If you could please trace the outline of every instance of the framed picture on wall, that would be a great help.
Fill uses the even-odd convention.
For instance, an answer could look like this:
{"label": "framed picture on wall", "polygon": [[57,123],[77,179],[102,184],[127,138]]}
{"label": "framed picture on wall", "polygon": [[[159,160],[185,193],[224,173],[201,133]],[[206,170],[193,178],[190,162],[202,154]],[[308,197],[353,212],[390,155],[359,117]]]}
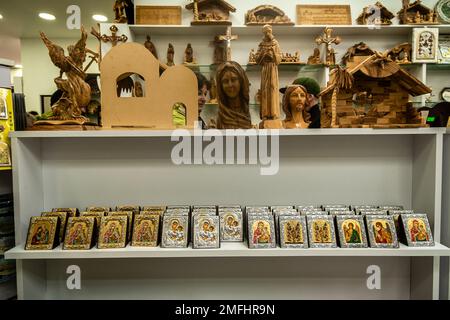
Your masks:
{"label": "framed picture on wall", "polygon": [[445,34],[447,35],[440,35],[439,40],[439,63],[450,64],[450,34]]}
{"label": "framed picture on wall", "polygon": [[439,32],[439,28],[414,28],[413,31],[412,48],[413,46],[412,59],[413,63],[438,63],[438,50]]}
{"label": "framed picture on wall", "polygon": [[51,99],[52,95],[40,95],[41,105],[41,114],[43,114],[47,112],[51,111]]}

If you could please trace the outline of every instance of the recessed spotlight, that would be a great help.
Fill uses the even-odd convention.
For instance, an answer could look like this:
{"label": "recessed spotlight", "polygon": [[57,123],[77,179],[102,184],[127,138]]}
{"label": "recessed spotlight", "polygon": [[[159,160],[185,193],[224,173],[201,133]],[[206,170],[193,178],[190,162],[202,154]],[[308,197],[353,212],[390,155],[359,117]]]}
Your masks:
{"label": "recessed spotlight", "polygon": [[18,64],[13,67],[16,69],[23,69],[23,66],[19,64]]}
{"label": "recessed spotlight", "polygon": [[53,15],[48,13],[39,13],[39,17],[45,20],[49,20],[51,21],[56,19],[57,18]]}
{"label": "recessed spotlight", "polygon": [[104,22],[108,21],[108,18],[107,17],[103,15],[96,14],[91,17],[96,21],[100,22]]}
{"label": "recessed spotlight", "polygon": [[3,15],[1,13],[0,16],[0,20],[3,19]]}

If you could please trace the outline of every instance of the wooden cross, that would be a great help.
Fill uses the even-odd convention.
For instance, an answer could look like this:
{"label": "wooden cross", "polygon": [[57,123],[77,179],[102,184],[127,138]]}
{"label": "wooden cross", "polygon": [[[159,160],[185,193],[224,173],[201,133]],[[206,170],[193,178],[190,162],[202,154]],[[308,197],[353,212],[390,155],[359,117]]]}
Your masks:
{"label": "wooden cross", "polygon": [[317,44],[317,45],[326,44],[326,57],[327,57],[326,61],[329,66],[332,62],[330,58],[333,53],[331,49],[331,45],[333,44],[337,45],[341,43],[341,39],[339,36],[333,37],[332,36],[333,29],[331,28],[326,27],[323,35],[316,38],[315,40]]}
{"label": "wooden cross", "polygon": [[215,37],[216,42],[225,42],[226,40],[226,61],[230,61],[232,60],[231,55],[231,41],[233,40],[237,40],[238,38],[238,36],[236,35],[232,35],[231,31],[231,27],[227,27],[227,31],[225,35],[220,35]]}
{"label": "wooden cross", "polygon": [[101,40],[106,43],[109,42],[111,42],[113,47],[115,47],[116,46],[118,42],[123,42],[125,43],[128,39],[129,38],[125,35],[117,36],[118,29],[117,26],[113,25],[110,28],[111,34],[112,32],[111,36],[109,36],[105,34],[100,36],[99,40]]}

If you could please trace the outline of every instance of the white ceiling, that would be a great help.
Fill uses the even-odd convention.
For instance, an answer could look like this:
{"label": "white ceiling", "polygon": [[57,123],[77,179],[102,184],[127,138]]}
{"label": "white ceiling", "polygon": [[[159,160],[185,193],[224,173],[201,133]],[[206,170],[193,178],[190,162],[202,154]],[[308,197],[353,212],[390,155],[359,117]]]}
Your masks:
{"label": "white ceiling", "polygon": [[[113,9],[114,0],[0,0],[0,13],[4,18],[0,20],[0,35],[17,38],[35,38],[39,37],[39,32],[43,30],[49,37],[68,38],[75,38],[79,37],[79,30],[68,30],[66,26],[66,21],[68,17],[66,10],[69,5],[78,5],[81,10],[81,22],[88,31],[97,24],[92,18],[92,14],[101,14],[107,16],[110,22],[114,17]],[[56,21],[45,21],[38,17],[38,12],[47,12],[56,16]]]}

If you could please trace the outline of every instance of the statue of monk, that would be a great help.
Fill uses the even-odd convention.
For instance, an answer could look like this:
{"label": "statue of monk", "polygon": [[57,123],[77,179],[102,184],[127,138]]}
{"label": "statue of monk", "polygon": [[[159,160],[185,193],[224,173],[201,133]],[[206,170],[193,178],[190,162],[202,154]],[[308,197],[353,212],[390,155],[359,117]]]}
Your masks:
{"label": "statue of monk", "polygon": [[262,127],[266,120],[279,120],[280,116],[279,85],[278,66],[281,62],[282,56],[278,41],[274,38],[270,24],[263,27],[263,32],[264,36],[263,40],[259,45],[256,55],[256,63],[262,66],[261,87],[261,103],[260,116],[262,120]]}

